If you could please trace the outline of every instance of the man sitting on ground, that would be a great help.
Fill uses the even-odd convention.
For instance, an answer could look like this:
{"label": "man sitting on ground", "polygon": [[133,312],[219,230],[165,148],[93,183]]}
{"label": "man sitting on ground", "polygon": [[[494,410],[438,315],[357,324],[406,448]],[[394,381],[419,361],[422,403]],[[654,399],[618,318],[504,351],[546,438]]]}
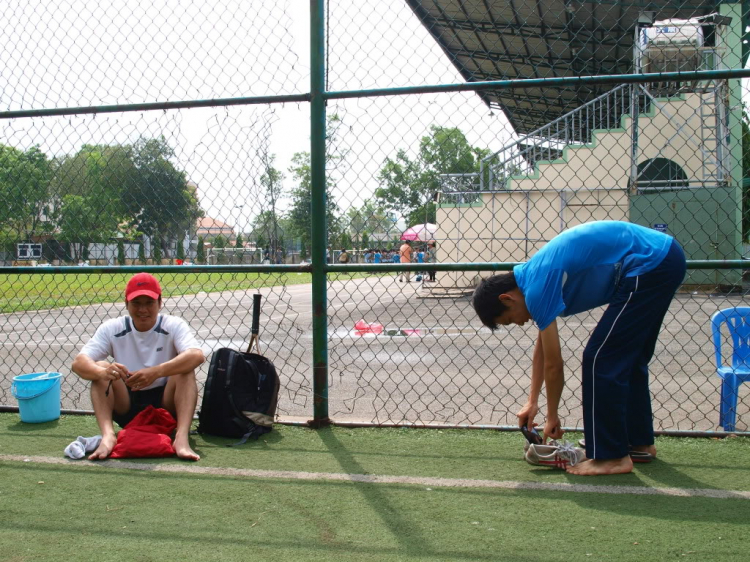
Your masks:
{"label": "man sitting on ground", "polygon": [[107,459],[117,442],[112,421],[123,427],[149,405],[165,408],[176,418],[177,424],[173,445],[178,457],[188,460],[200,460],[190,446],[188,438],[198,397],[195,369],[205,361],[205,356],[190,326],[183,319],[159,313],[162,305],[160,284],[149,273],[140,273],[133,276],[127,284],[125,292],[125,302],[128,315],[108,320],[101,325],[73,361],[72,370],[83,379],[91,381],[91,399],[102,437],[100,446],[89,456],[90,460]]}

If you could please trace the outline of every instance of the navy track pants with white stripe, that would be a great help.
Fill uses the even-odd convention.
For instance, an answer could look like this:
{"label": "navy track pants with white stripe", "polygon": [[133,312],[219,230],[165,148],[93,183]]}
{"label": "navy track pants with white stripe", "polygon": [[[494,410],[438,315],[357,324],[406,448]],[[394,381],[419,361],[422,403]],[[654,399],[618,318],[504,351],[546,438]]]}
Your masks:
{"label": "navy track pants with white stripe", "polygon": [[660,328],[674,294],[684,279],[686,268],[684,252],[675,240],[663,260],[654,270],[638,276],[622,278],[614,297],[591,336],[583,353],[582,367],[583,414],[587,457],[593,459],[615,459],[627,456],[631,447],[654,444],[653,420],[648,382],[648,365],[653,355]]}

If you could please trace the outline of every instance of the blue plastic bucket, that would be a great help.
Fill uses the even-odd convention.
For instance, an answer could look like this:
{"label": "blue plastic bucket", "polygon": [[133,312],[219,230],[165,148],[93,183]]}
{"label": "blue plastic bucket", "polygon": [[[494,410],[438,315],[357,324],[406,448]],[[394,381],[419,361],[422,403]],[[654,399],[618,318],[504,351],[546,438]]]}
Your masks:
{"label": "blue plastic bucket", "polygon": [[62,374],[55,372],[44,372],[19,375],[14,377],[11,388],[13,396],[18,400],[20,417],[22,422],[31,423],[42,423],[58,419],[60,415],[60,391]]}

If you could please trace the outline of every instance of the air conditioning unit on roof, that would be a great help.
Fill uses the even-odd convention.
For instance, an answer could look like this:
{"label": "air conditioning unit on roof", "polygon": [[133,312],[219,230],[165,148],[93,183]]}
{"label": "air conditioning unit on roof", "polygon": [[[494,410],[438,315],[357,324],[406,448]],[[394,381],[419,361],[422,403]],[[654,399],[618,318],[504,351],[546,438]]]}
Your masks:
{"label": "air conditioning unit on roof", "polygon": [[703,31],[701,25],[697,22],[689,20],[664,20],[655,23],[652,27],[643,29],[642,34],[642,46],[647,49],[657,47],[676,47],[674,48],[687,47],[698,48],[703,46],[704,42]]}
{"label": "air conditioning unit on roof", "polygon": [[698,22],[687,20],[664,20],[655,23],[653,27],[643,29],[641,33],[642,67],[644,72],[649,73],[687,71],[699,70],[702,66],[702,48],[704,44],[703,29]]}

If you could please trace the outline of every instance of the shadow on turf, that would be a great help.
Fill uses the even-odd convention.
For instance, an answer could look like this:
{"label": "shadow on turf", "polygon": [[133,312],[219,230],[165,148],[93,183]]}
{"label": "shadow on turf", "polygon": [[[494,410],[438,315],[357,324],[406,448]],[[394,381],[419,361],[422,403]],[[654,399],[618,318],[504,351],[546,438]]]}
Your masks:
{"label": "shadow on turf", "polygon": [[[419,527],[415,525],[392,505],[384,490],[376,486],[360,487],[363,498],[369,506],[380,518],[406,553],[413,556],[418,556],[431,551],[431,543],[420,531]],[[332,431],[324,430],[318,432],[318,436],[341,467],[343,473],[354,474],[367,474],[361,464],[357,462],[353,456]]]}
{"label": "shadow on turf", "polygon": [[[275,548],[290,548],[330,555],[330,560],[344,559],[352,554],[373,555],[400,560],[407,556],[423,560],[473,560],[487,562],[514,562],[520,559],[516,553],[490,552],[436,550],[434,545],[420,530],[419,522],[413,520],[414,513],[393,505],[386,493],[387,489],[415,490],[414,485],[390,485],[386,488],[377,485],[357,484],[356,488],[374,513],[378,514],[399,546],[362,547],[348,543],[339,545],[321,542],[264,540],[256,534],[231,533],[231,543],[246,548],[261,546]],[[165,486],[174,485],[175,480],[204,481],[207,489],[217,480],[216,476],[204,474],[165,472],[153,472],[149,470],[135,470],[108,465],[105,471],[96,471],[89,465],[78,465],[72,462],[68,465],[46,465],[13,463],[12,469],[36,474],[40,471],[68,476],[75,474],[85,478],[89,486],[96,487],[99,483],[97,478],[108,478],[108,470],[126,470],[129,481],[122,485],[140,489],[139,484],[133,481],[163,481]],[[27,518],[22,521],[5,520],[1,527],[5,529],[14,529],[20,533],[35,531],[48,535],[79,535],[83,529],[86,535],[97,535],[106,539],[113,538],[112,529],[100,530],[93,527],[74,529],[68,521],[63,525],[48,525]],[[140,531],[132,540],[142,545],[144,541],[193,542],[202,545],[208,543],[225,546],[228,540],[227,536],[216,536],[209,531],[193,534],[181,532],[173,533],[152,529]],[[265,487],[328,487],[334,495],[339,488],[351,489],[352,482],[329,482],[277,479],[269,479],[264,482]],[[497,490],[442,488],[438,493],[468,495],[481,502],[483,498],[517,492]],[[330,434],[333,439],[323,439],[342,454],[337,455],[344,468],[358,466],[339,446],[338,440]],[[550,559],[547,555],[534,556],[526,552],[523,556],[524,562],[544,562]],[[249,482],[246,477],[222,476],[222,480],[236,481],[240,486]],[[171,459],[131,459],[137,461],[149,460],[160,463]],[[547,497],[541,492],[531,492],[535,497]],[[310,511],[310,517],[316,517],[314,506]]]}
{"label": "shadow on turf", "polygon": [[6,427],[7,430],[15,433],[32,433],[42,431],[46,431],[60,427],[60,418],[52,421],[41,423],[28,423],[20,421],[20,420],[13,424],[8,424]]}
{"label": "shadow on turf", "polygon": [[[306,559],[312,553],[319,552],[329,560],[348,560],[354,555],[368,556],[368,559],[403,560],[404,549],[385,546],[370,547],[356,546],[349,544],[324,544],[319,541],[303,541],[298,539],[281,542],[274,540],[263,540],[253,536],[236,533],[230,537],[217,535],[208,531],[192,536],[184,533],[176,534],[150,531],[131,538],[132,555],[142,555],[142,541],[160,541],[194,543],[198,545],[212,544],[224,548],[230,541],[233,546],[250,550],[259,548],[270,549],[287,549],[300,551],[300,556]],[[517,554],[462,552],[444,550],[440,552],[420,552],[414,559],[444,560],[448,562],[458,560],[496,562],[518,562],[519,558]],[[66,528],[59,526],[25,522],[5,522],[3,528],[13,530],[21,536],[30,531],[34,531],[45,536],[72,536],[80,539],[83,530]],[[98,531],[87,528],[83,532],[85,536],[96,535],[103,539],[112,539],[112,530]],[[545,562],[549,560],[548,556],[537,557],[524,553],[523,562]],[[109,560],[108,556],[100,554],[97,559]]]}

